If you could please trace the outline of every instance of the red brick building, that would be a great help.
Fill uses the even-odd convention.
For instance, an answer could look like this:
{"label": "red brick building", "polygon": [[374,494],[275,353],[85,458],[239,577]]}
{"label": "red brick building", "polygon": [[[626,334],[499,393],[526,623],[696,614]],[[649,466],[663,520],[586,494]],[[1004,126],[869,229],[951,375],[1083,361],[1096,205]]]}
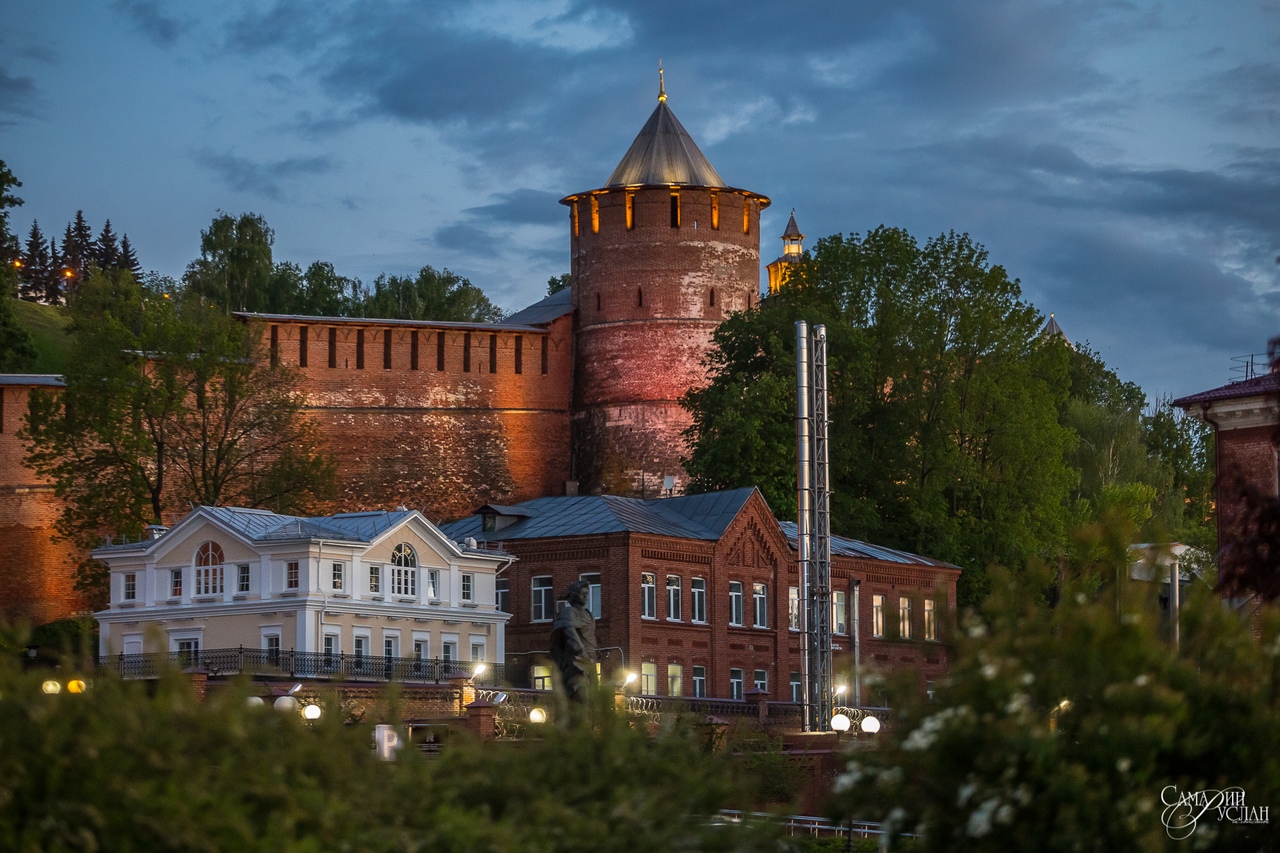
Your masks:
{"label": "red brick building", "polygon": [[[506,581],[498,606],[512,614],[507,633],[508,674],[526,671],[536,687],[550,674],[545,658],[557,600],[574,580],[590,582],[605,675],[622,666],[640,675],[641,693],[739,698],[757,686],[776,700],[791,701],[800,670],[801,636],[793,618],[799,594],[794,525],[779,525],[756,488],[716,493],[646,500],[616,496],[547,497],[511,506],[487,505],[474,515],[442,528],[453,539],[490,543],[518,558],[503,574]],[[832,589],[836,673],[852,672],[855,647],[865,669],[917,668],[923,684],[947,671],[947,652],[943,642],[953,609],[959,568],[923,557],[833,536]]]}

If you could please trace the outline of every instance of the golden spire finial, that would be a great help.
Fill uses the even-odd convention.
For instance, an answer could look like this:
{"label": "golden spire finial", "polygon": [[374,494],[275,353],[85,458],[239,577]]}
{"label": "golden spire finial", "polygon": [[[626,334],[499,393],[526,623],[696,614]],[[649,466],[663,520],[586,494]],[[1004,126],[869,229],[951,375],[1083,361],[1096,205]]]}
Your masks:
{"label": "golden spire finial", "polygon": [[664,75],[661,57],[659,63],[659,68],[660,88],[658,97],[659,103],[663,103],[668,99],[665,92]]}

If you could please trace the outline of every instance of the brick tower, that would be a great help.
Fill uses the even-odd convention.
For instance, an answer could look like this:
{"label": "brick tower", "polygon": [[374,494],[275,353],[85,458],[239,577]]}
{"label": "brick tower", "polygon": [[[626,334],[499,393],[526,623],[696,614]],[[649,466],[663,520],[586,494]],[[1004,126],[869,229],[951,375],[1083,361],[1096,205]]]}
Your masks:
{"label": "brick tower", "polygon": [[574,473],[582,492],[654,497],[663,491],[665,477],[673,477],[675,494],[683,491],[687,476],[680,462],[687,449],[682,433],[692,421],[678,401],[685,392],[707,382],[703,358],[710,348],[711,333],[728,314],[753,307],[759,294],[759,213],[770,203],[767,197],[727,185],[672,113],[660,79],[658,105],[603,188],[569,195],[560,201],[570,208],[572,300],[577,319],[572,434]]}

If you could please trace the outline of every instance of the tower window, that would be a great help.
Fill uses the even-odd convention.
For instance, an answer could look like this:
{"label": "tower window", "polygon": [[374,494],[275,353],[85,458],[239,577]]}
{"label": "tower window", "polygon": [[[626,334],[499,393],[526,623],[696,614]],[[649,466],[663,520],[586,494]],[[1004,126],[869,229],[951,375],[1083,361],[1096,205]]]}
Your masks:
{"label": "tower window", "polygon": [[572,233],[575,238],[579,236],[579,222],[577,201],[575,201],[571,206]]}
{"label": "tower window", "polygon": [[711,226],[713,230],[718,230],[719,226],[719,204],[718,193],[713,192],[710,194],[711,208]]}
{"label": "tower window", "polygon": [[515,338],[514,371],[517,375],[522,374],[522,349],[523,337],[519,334]]}
{"label": "tower window", "polygon": [[546,375],[548,372],[548,337],[543,337],[541,341],[541,371],[542,375]]}
{"label": "tower window", "polygon": [[356,353],[356,369],[364,369],[364,352],[365,332],[362,328],[357,330]]}
{"label": "tower window", "polygon": [[710,296],[709,298],[710,306],[714,307],[716,304],[716,294],[714,288],[710,288]]}
{"label": "tower window", "polygon": [[383,337],[383,353],[384,369],[390,370],[392,366],[392,329],[385,329]]}
{"label": "tower window", "polygon": [[744,198],[743,207],[743,234],[750,234],[750,201],[748,198]]}
{"label": "tower window", "polygon": [[631,231],[634,227],[634,193],[628,191],[625,195],[626,228]]}
{"label": "tower window", "polygon": [[642,288],[638,288],[637,291],[638,296],[637,305],[639,307],[643,307],[644,304],[643,299],[643,292]]}
{"label": "tower window", "polygon": [[471,333],[464,333],[463,367],[463,372],[470,372],[471,368]]}
{"label": "tower window", "polygon": [[601,294],[597,292],[596,297],[596,303],[597,311],[600,311],[602,308],[602,301]]}
{"label": "tower window", "polygon": [[303,368],[308,367],[308,333],[309,329],[306,325],[299,328],[299,366]]}
{"label": "tower window", "polygon": [[278,363],[278,325],[271,325],[270,330],[270,364],[275,367]]}
{"label": "tower window", "polygon": [[489,343],[489,373],[496,373],[497,351],[497,335],[491,333]]}
{"label": "tower window", "polygon": [[599,233],[599,209],[597,197],[593,195],[590,199],[591,220],[592,228],[592,233]]}
{"label": "tower window", "polygon": [[412,330],[410,336],[410,369],[414,371],[419,370],[419,334],[418,330]]}
{"label": "tower window", "polygon": [[670,199],[670,224],[672,228],[680,228],[680,202],[678,193],[672,193]]}
{"label": "tower window", "polygon": [[444,371],[445,367],[445,337],[443,331],[436,333],[437,345],[437,371]]}
{"label": "tower window", "polygon": [[328,368],[336,368],[337,362],[337,327],[330,327],[328,338]]}

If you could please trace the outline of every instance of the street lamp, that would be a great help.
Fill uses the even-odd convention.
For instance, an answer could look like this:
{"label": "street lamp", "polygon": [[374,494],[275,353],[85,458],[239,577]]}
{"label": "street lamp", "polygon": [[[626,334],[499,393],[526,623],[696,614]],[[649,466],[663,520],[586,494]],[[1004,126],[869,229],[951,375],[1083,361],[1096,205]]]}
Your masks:
{"label": "street lamp", "polygon": [[851,725],[851,721],[849,717],[842,713],[837,713],[832,717],[830,722],[831,728],[839,734],[842,734],[850,730]]}
{"label": "street lamp", "polygon": [[874,716],[867,716],[862,719],[860,726],[861,730],[865,733],[874,735],[880,731],[881,725],[880,721]]}
{"label": "street lamp", "polygon": [[546,723],[546,714],[545,710],[539,707],[533,707],[529,714],[529,719],[531,723],[538,724]]}

